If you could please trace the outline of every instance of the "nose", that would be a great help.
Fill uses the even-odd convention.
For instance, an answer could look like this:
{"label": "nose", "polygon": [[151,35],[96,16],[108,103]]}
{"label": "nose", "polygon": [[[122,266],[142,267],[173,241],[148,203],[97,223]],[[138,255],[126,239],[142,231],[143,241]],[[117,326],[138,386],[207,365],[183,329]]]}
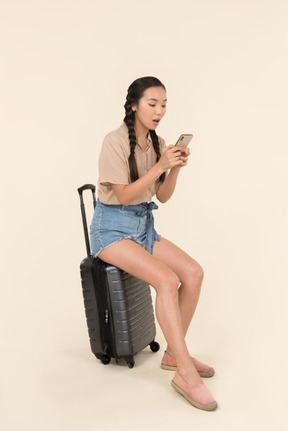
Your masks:
{"label": "nose", "polygon": [[159,115],[163,116],[165,112],[165,108],[161,107],[163,106],[157,105],[156,106],[156,113]]}

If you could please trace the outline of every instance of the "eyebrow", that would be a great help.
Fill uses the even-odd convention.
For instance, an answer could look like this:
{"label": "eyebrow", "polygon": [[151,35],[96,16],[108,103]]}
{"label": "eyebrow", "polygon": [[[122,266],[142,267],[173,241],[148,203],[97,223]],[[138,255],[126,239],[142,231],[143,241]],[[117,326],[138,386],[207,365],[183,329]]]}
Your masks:
{"label": "eyebrow", "polygon": [[[152,100],[157,102],[159,100],[154,98],[150,98],[146,100]],[[168,100],[166,99],[162,100],[165,102]]]}

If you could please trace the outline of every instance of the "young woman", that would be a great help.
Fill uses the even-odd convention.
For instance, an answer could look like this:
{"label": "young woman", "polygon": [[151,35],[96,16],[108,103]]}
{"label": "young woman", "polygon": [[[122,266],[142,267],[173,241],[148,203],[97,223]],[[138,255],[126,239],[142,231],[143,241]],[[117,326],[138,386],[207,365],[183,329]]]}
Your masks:
{"label": "young woman", "polygon": [[185,341],[185,336],[197,305],[203,276],[203,271],[199,264],[178,247],[163,237],[158,235],[154,228],[152,210],[159,208],[151,200],[155,194],[160,203],[168,202],[174,191],[178,175],[182,168],[187,165],[190,150],[170,145],[166,147],[163,139],[158,137],[155,130],[165,114],[167,101],[165,87],[156,77],[144,77],[136,80],[129,86],[125,106],[125,118],[120,128],[108,134],[104,139],[99,161],[98,203],[92,220],[90,236],[93,255],[108,263],[116,266],[151,285],[156,291],[156,316],[168,344],[161,363],[163,369],[176,371],[171,385],[194,406],[204,410],[216,410],[217,404],[200,378],[214,375],[214,369],[190,356]]}

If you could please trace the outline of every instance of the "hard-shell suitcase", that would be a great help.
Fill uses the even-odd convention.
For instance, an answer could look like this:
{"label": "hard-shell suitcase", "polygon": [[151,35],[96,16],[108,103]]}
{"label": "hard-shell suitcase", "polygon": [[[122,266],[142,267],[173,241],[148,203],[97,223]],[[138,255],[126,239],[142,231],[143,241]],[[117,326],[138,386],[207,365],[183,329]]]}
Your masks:
{"label": "hard-shell suitcase", "polygon": [[110,363],[111,358],[119,359],[124,358],[131,369],[135,363],[133,356],[149,345],[153,352],[159,351],[160,346],[155,340],[156,332],[152,299],[149,285],[114,266],[105,263],[98,258],[94,258],[91,253],[83,195],[83,191],[88,189],[92,191],[94,209],[96,207],[95,186],[90,183],[78,188],[80,200],[86,246],[87,256],[80,264],[80,270],[86,317],[91,348],[96,357],[105,365]]}

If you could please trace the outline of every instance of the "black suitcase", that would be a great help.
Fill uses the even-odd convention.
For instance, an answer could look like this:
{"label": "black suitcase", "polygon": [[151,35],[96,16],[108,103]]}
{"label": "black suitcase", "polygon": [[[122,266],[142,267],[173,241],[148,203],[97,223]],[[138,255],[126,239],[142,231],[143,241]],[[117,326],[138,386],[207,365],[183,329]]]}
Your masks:
{"label": "black suitcase", "polygon": [[88,189],[92,191],[94,209],[96,207],[95,186],[91,184],[87,184],[77,189],[79,194],[86,246],[87,256],[80,264],[80,270],[86,317],[91,348],[96,357],[104,364],[109,364],[112,358],[119,359],[124,357],[130,369],[134,367],[134,355],[149,345],[153,352],[157,352],[161,348],[155,340],[156,331],[151,293],[149,285],[114,266],[105,263],[98,258],[94,258],[91,254],[85,209],[83,198],[83,191]]}

